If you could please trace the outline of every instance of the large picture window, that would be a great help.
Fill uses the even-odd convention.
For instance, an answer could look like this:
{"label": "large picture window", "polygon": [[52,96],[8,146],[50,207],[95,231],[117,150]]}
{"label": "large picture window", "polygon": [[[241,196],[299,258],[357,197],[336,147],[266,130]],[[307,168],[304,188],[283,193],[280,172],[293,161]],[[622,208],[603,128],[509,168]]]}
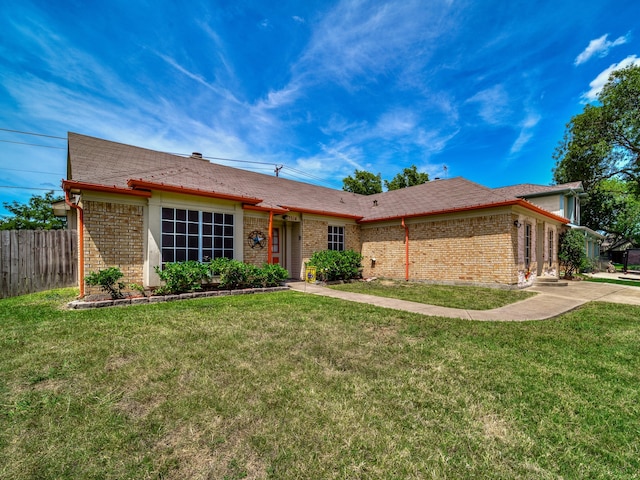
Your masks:
{"label": "large picture window", "polygon": [[344,227],[340,226],[328,226],[328,250],[334,250],[343,251],[345,247],[344,238]]}
{"label": "large picture window", "polygon": [[162,264],[189,260],[204,261],[211,259],[223,257],[234,258],[234,215],[183,209],[162,208],[161,239]]}

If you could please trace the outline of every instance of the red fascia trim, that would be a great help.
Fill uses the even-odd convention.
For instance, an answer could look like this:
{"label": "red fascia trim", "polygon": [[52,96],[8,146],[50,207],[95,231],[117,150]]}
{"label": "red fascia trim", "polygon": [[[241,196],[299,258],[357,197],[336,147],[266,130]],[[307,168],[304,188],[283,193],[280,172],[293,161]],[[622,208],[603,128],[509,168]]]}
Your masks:
{"label": "red fascia trim", "polygon": [[267,212],[272,212],[275,214],[285,214],[290,212],[291,211],[286,209],[280,208],[275,208],[255,205],[251,205],[245,204],[244,206],[243,204],[243,209],[247,210]]}
{"label": "red fascia trim", "polygon": [[288,209],[289,211],[302,213],[322,215],[325,216],[331,216],[335,217],[353,219],[358,221],[364,217],[360,215],[346,214],[320,210],[307,209],[303,209],[295,207],[287,206],[282,205],[282,207]]}
{"label": "red fascia trim", "polygon": [[210,191],[158,183],[131,179],[126,182],[130,188],[149,190],[157,190],[167,192],[193,195],[198,196],[226,200],[251,203],[256,204],[262,202],[262,199],[237,195],[226,194]]}
{"label": "red fascia trim", "polygon": [[62,183],[63,190],[67,192],[72,189],[76,189],[88,191],[93,191],[129,195],[143,197],[151,197],[151,192],[133,190],[120,187],[81,182],[70,180],[63,180]]}
{"label": "red fascia trim", "polygon": [[437,211],[404,215],[397,215],[372,219],[360,220],[359,223],[371,223],[383,221],[411,218],[424,217],[469,211],[500,207],[505,206],[511,206],[518,205],[548,217],[564,224],[570,223],[568,219],[556,215],[521,199],[515,199],[502,202],[453,209],[448,209]]}

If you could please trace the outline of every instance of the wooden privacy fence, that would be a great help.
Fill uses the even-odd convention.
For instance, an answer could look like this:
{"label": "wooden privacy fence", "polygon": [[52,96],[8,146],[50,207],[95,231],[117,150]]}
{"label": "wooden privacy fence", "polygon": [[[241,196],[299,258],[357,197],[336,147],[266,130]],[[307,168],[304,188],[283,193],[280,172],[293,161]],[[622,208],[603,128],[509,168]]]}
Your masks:
{"label": "wooden privacy fence", "polygon": [[4,298],[51,289],[77,285],[77,263],[76,230],[11,230],[9,231],[0,231],[0,298]]}

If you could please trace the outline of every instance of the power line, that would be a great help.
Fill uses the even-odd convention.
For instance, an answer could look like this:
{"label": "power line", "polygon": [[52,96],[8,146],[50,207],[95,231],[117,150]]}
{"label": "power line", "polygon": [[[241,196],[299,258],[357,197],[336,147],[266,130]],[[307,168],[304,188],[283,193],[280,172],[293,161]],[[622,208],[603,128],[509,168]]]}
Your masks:
{"label": "power line", "polygon": [[36,146],[46,148],[48,148],[66,150],[66,147],[60,147],[37,144],[22,142],[13,141],[5,140],[0,140],[0,142],[7,143],[15,144],[32,146]]}
{"label": "power line", "polygon": [[23,172],[30,173],[49,174],[54,175],[60,175],[60,172],[47,172],[43,171],[25,170],[20,169],[4,168],[3,166],[2,170],[13,171]]}
{"label": "power line", "polygon": [[0,188],[11,189],[35,190],[56,191],[62,191],[62,189],[60,188],[56,188],[48,187],[50,188],[36,187],[32,187],[12,186],[0,185]]}
{"label": "power line", "polygon": [[38,133],[33,132],[29,132],[14,130],[4,128],[0,128],[0,131],[3,131],[27,135],[37,136],[51,138],[57,139],[66,140],[68,139],[66,137],[62,137],[49,135]]}

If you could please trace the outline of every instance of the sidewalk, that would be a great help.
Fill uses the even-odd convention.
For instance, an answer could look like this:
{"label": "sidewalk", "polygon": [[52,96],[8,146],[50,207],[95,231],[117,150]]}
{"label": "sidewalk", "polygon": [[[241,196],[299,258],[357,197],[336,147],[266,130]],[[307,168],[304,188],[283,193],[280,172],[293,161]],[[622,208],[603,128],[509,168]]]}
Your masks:
{"label": "sidewalk", "polygon": [[528,291],[536,292],[537,296],[512,304],[491,310],[472,310],[443,307],[430,305],[384,297],[340,291],[317,285],[303,282],[289,282],[287,286],[296,291],[374,305],[380,307],[407,311],[424,315],[484,321],[519,321],[548,319],[574,309],[590,301],[600,301],[636,305],[640,305],[640,287],[633,287],[621,285],[586,282],[572,282],[566,287],[548,287],[544,286],[532,287]]}

